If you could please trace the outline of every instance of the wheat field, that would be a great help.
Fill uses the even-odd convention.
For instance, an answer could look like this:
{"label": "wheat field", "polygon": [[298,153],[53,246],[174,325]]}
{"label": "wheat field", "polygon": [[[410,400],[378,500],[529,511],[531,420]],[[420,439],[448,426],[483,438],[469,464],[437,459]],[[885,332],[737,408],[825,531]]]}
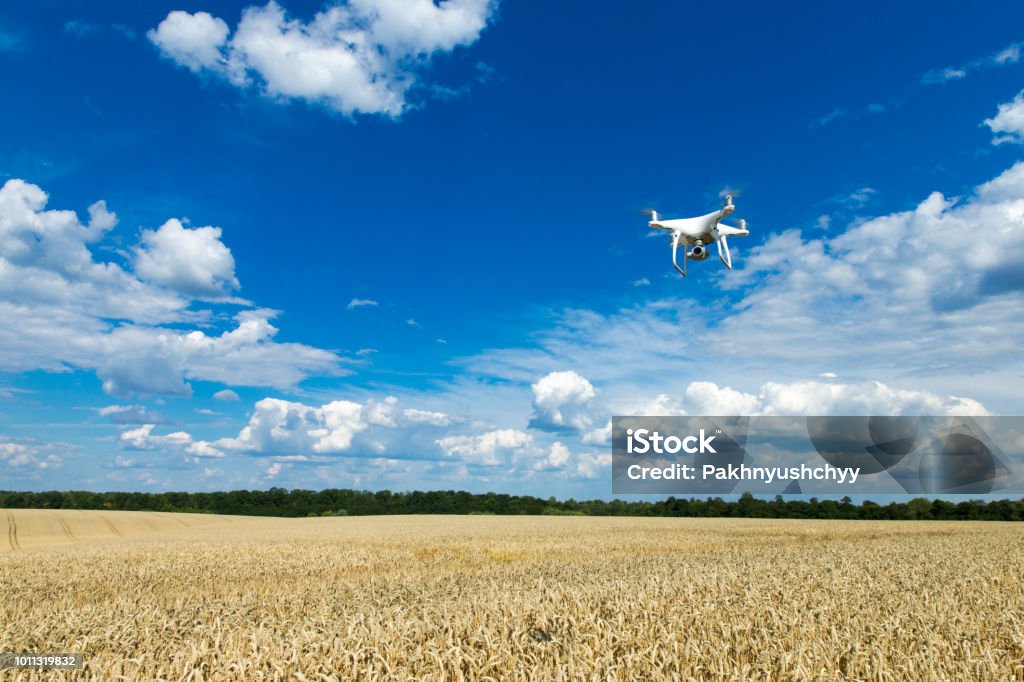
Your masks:
{"label": "wheat field", "polygon": [[1024,680],[1024,526],[993,523],[801,521],[547,517],[421,516],[280,519],[131,512],[0,510],[9,530],[0,554],[0,651],[82,651],[87,665],[80,671],[4,671],[0,680],[71,679],[108,680],[825,680]]}

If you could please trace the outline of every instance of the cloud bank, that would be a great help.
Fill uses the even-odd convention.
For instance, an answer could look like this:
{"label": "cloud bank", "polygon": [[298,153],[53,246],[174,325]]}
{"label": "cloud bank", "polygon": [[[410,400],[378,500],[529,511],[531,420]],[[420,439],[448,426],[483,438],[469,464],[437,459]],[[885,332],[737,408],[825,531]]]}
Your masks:
{"label": "cloud bank", "polygon": [[190,379],[241,385],[291,388],[309,376],[344,374],[337,354],[301,344],[275,342],[274,310],[246,308],[234,314],[232,323],[221,334],[196,328],[200,322],[208,329],[212,312],[192,307],[198,301],[229,301],[229,294],[239,286],[230,249],[221,241],[221,229],[213,227],[188,228],[174,218],[156,230],[144,230],[126,263],[96,261],[91,246],[100,244],[118,222],[102,200],[88,207],[89,221],[83,224],[73,211],[46,209],[48,197],[40,187],[15,178],[0,186],[0,372],[88,370],[97,373],[107,394],[123,397],[138,394],[190,395]]}

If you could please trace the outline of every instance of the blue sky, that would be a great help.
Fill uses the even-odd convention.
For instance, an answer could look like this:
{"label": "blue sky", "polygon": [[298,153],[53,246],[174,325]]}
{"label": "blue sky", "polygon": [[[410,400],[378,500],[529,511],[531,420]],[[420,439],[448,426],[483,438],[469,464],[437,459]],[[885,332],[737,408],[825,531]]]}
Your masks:
{"label": "blue sky", "polygon": [[[360,0],[347,3],[6,3],[0,10],[0,185],[0,487],[164,490],[283,486],[486,490],[597,498],[611,494],[606,426],[611,414],[1020,413],[1024,203],[1023,9],[1007,3],[770,7],[762,4],[604,3]],[[732,242],[736,270],[726,274],[717,262],[696,263],[685,282],[672,271],[664,238],[650,238],[641,210],[652,206],[670,218],[712,211],[729,187],[752,235]]]}

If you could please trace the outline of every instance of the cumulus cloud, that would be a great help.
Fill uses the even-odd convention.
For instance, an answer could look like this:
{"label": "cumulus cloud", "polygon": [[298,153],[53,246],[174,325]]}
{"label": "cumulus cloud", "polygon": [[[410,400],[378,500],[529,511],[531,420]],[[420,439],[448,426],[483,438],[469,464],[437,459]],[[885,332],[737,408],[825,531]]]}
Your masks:
{"label": "cumulus cloud", "polygon": [[546,454],[533,462],[532,467],[533,471],[542,471],[555,474],[562,478],[571,478],[592,479],[608,475],[612,459],[611,454],[606,452],[597,453],[589,452],[573,454],[568,446],[557,440],[550,447]]}
{"label": "cumulus cloud", "polygon": [[142,232],[139,245],[134,252],[134,270],[141,279],[163,285],[195,298],[220,299],[227,297],[231,291],[240,287],[234,272],[234,259],[229,249],[220,240],[222,229],[210,226],[186,229],[178,219],[170,219],[157,230],[146,230]]}
{"label": "cumulus cloud", "polygon": [[265,5],[246,7],[232,36],[225,21],[206,13],[172,12],[147,36],[165,56],[194,72],[213,74],[240,88],[255,85],[270,97],[321,103],[345,114],[361,113],[399,116],[408,106],[408,96],[433,57],[476,42],[494,14],[496,2],[488,0],[355,0],[327,7],[307,22],[291,17],[273,0]]}
{"label": "cumulus cloud", "polygon": [[611,420],[608,420],[604,426],[593,430],[584,434],[581,438],[583,443],[594,445],[604,445],[610,443],[611,439],[612,425]]}
{"label": "cumulus cloud", "polygon": [[[627,415],[676,416],[687,414],[686,410],[679,398],[666,393],[660,393],[651,398],[644,398],[640,399],[632,398],[612,401],[612,405],[616,414]],[[610,423],[607,430],[610,434]]]}
{"label": "cumulus cloud", "polygon": [[711,415],[750,415],[758,409],[757,398],[726,387],[720,388],[712,382],[698,381],[690,384],[685,391],[686,399],[693,408],[696,414]]}
{"label": "cumulus cloud", "polygon": [[999,144],[1008,142],[1017,143],[1024,143],[1024,90],[1017,94],[1013,100],[1007,103],[1000,104],[994,117],[983,121],[994,133],[993,144]]}
{"label": "cumulus cloud", "polygon": [[549,373],[532,385],[533,398],[533,412],[529,427],[549,431],[583,430],[590,426],[591,421],[586,412],[588,405],[596,394],[593,386],[586,378],[573,371],[557,371]]}
{"label": "cumulus cloud", "polygon": [[53,452],[51,447],[30,442],[8,442],[0,442],[0,464],[11,469],[23,469],[42,470],[60,468],[63,463],[62,458]]}
{"label": "cumulus cloud", "polygon": [[508,463],[512,456],[518,451],[533,446],[533,439],[529,434],[515,429],[507,428],[493,430],[477,435],[458,435],[445,437],[436,441],[447,456],[456,456],[468,463],[487,466],[496,466]]}
{"label": "cumulus cloud", "polygon": [[72,368],[96,371],[108,393],[124,398],[136,393],[191,394],[190,379],[217,381],[225,384],[292,387],[311,374],[334,375],[345,373],[334,353],[298,344],[276,343],[273,338],[278,330],[271,323],[276,311],[261,309],[243,310],[235,315],[233,327],[219,333],[187,329],[210,314],[191,308],[196,299],[221,299],[237,285],[231,253],[221,241],[219,228],[186,229],[177,221],[170,221],[158,230],[143,232],[142,243],[134,250],[135,274],[115,262],[97,262],[90,247],[102,242],[118,221],[103,201],[90,205],[84,225],[73,211],[46,209],[48,195],[38,186],[13,178],[0,187],[0,371],[19,372],[37,370],[61,372]]}
{"label": "cumulus cloud", "polygon": [[346,450],[351,444],[353,436],[367,427],[367,423],[362,417],[362,405],[349,401],[336,401],[317,407],[280,399],[266,398],[256,403],[254,412],[249,421],[236,438],[219,440],[217,444],[228,449],[251,451],[261,453],[322,452],[336,452]]}
{"label": "cumulus cloud", "polygon": [[292,387],[311,374],[334,375],[341,374],[335,354],[295,343],[277,343],[272,340],[278,330],[270,322],[276,312],[267,310],[248,310],[236,314],[236,327],[219,335],[210,335],[198,330],[185,333],[173,333],[161,328],[117,327],[103,339],[102,350],[107,359],[96,369],[106,392],[121,397],[139,393],[159,393],[173,395],[192,395],[188,378],[238,385]]}
{"label": "cumulus cloud", "polygon": [[1019,161],[995,178],[979,186],[976,191],[979,198],[984,201],[993,203],[998,202],[1016,201],[1024,198],[1024,161]]}
{"label": "cumulus cloud", "polygon": [[561,442],[557,441],[551,445],[546,456],[534,462],[533,467],[536,470],[561,470],[569,463],[571,455],[569,448]]}
{"label": "cumulus cloud", "polygon": [[605,452],[603,453],[582,453],[576,457],[575,468],[575,475],[581,478],[588,479],[596,479],[603,476],[607,476],[612,463],[612,455]]}
{"label": "cumulus cloud", "polygon": [[214,399],[225,402],[232,402],[237,401],[240,399],[237,393],[230,389],[223,389],[213,394]]}
{"label": "cumulus cloud", "polygon": [[183,432],[177,432],[162,436],[151,435],[155,424],[145,424],[134,429],[128,429],[121,432],[118,441],[121,448],[139,450],[155,449],[159,444],[170,444],[179,445],[191,442],[191,436]]}
{"label": "cumulus cloud", "polygon": [[397,398],[390,396],[382,400],[368,400],[363,403],[346,400],[339,400],[317,406],[273,398],[266,398],[257,402],[248,423],[236,437],[222,438],[214,443],[215,447],[259,455],[280,455],[329,454],[380,455],[393,450],[406,450],[397,454],[423,454],[423,444],[433,442],[426,434],[451,424],[453,420],[444,413],[400,407]]}
{"label": "cumulus cloud", "polygon": [[939,395],[925,391],[903,390],[891,387],[877,381],[872,381],[849,384],[803,381],[791,383],[766,382],[757,394],[749,394],[709,382],[693,382],[686,388],[686,399],[692,413],[704,415],[902,415],[910,414],[935,415],[978,416],[989,414],[985,407],[977,401],[964,397]]}
{"label": "cumulus cloud", "polygon": [[200,457],[214,458],[223,457],[223,453],[207,441],[196,441],[189,433],[180,431],[162,435],[152,434],[156,424],[144,424],[136,428],[123,430],[118,436],[118,444],[121,449],[144,451],[154,450],[177,451]]}
{"label": "cumulus cloud", "polygon": [[156,29],[148,31],[147,35],[163,54],[179,64],[197,73],[205,69],[214,70],[222,67],[226,62],[221,50],[226,46],[229,28],[223,20],[203,11],[192,14],[184,11],[176,10],[169,13]]}

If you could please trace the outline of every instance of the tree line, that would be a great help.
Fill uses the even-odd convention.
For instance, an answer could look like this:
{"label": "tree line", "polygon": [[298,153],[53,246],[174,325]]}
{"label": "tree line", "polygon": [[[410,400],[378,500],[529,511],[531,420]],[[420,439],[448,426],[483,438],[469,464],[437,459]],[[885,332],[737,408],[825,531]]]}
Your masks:
{"label": "tree line", "polygon": [[1024,500],[969,500],[954,502],[939,499],[915,498],[905,502],[883,504],[867,501],[855,505],[848,496],[838,500],[810,498],[805,500],[789,499],[777,496],[771,501],[745,493],[736,500],[683,498],[669,497],[661,501],[588,500],[580,501],[494,493],[475,494],[462,491],[375,492],[338,489],[316,491],[275,487],[268,490],[239,490],[227,492],[104,492],[70,491],[24,492],[0,491],[0,508],[120,510],[178,512],[291,517],[350,515],[439,514],[550,515],[685,517],[728,517],[751,518],[903,520],[983,520],[1024,521]]}

